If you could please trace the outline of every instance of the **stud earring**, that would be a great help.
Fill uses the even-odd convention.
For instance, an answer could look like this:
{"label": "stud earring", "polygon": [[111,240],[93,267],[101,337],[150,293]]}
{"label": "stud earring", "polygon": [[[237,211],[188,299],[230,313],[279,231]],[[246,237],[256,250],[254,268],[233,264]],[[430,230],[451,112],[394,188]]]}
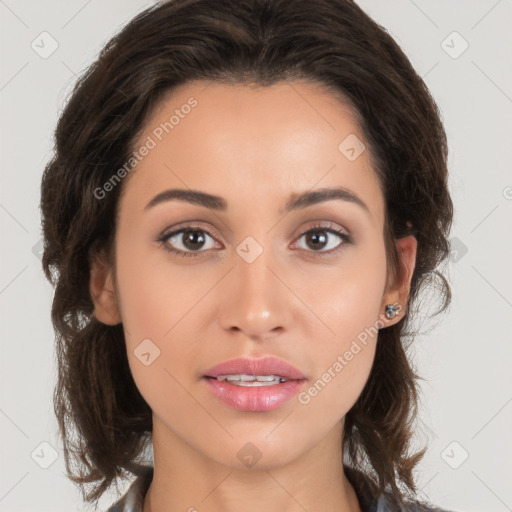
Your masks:
{"label": "stud earring", "polygon": [[388,319],[391,319],[395,317],[397,312],[397,311],[394,305],[393,304],[389,304],[385,306],[385,314]]}

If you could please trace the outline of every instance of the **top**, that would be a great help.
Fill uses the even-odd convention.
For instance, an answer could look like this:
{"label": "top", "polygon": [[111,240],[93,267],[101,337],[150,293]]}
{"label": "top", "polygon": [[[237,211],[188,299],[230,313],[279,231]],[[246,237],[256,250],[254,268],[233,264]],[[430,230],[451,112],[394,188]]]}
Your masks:
{"label": "top", "polygon": [[[153,467],[148,466],[142,475],[138,476],[123,496],[109,508],[107,512],[142,512],[144,499],[153,478]],[[361,488],[357,488],[351,477],[351,472],[356,471],[347,467],[345,474],[353,486],[359,501],[362,512],[396,512],[391,507],[388,501],[388,493],[383,494],[378,498],[372,498],[367,487]],[[410,502],[403,512],[450,512],[450,511],[417,502]]]}

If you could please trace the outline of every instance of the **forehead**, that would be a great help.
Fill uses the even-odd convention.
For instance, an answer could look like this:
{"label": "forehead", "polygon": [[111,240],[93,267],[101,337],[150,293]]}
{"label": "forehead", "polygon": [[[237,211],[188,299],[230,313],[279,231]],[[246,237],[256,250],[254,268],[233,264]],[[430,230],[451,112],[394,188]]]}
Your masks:
{"label": "forehead", "polygon": [[148,118],[133,145],[135,152],[145,146],[150,147],[134,168],[123,194],[130,203],[136,202],[141,210],[153,196],[166,188],[175,188],[200,190],[227,198],[229,205],[236,201],[247,204],[257,198],[262,202],[277,202],[276,206],[281,212],[291,193],[319,188],[341,186],[357,192],[378,217],[382,204],[382,197],[375,173],[371,167],[368,152],[364,148],[364,136],[351,109],[332,93],[317,84],[301,81],[279,83],[269,87],[197,81],[185,84],[167,93]]}

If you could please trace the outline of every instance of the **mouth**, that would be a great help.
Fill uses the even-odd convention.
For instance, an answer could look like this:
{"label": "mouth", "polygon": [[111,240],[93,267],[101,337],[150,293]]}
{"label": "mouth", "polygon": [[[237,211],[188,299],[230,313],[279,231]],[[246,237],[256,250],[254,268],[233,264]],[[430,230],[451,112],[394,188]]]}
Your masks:
{"label": "mouth", "polygon": [[226,375],[220,375],[216,377],[206,376],[209,379],[214,379],[220,382],[224,382],[232,385],[244,387],[254,387],[273,386],[281,384],[285,382],[292,381],[298,379],[287,379],[284,377],[277,375],[259,375],[237,374],[228,374]]}
{"label": "mouth", "polygon": [[300,391],[307,378],[302,372],[284,360],[271,356],[267,356],[258,359],[242,358],[234,359],[217,365],[207,370],[203,376],[203,380],[207,383],[209,391],[223,403],[234,409],[249,412],[259,412],[270,411],[282,406]]}

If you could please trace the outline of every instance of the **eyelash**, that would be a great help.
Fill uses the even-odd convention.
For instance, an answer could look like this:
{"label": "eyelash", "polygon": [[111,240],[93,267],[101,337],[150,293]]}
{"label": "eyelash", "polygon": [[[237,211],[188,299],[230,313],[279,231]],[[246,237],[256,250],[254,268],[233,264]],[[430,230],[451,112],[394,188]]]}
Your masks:
{"label": "eyelash", "polygon": [[[184,251],[170,247],[166,242],[171,238],[184,232],[189,230],[203,232],[212,238],[216,238],[206,230],[198,226],[189,225],[167,234],[163,234],[158,237],[156,241],[167,251],[177,256],[186,257],[196,257],[208,251],[196,251],[194,252]],[[321,255],[323,257],[328,257],[334,255],[344,248],[344,245],[353,243],[352,237],[343,231],[340,230],[329,225],[321,224],[317,224],[300,235],[297,239],[298,240],[305,235],[319,231],[324,231],[338,236],[344,241],[334,249],[327,251],[306,251]]]}

